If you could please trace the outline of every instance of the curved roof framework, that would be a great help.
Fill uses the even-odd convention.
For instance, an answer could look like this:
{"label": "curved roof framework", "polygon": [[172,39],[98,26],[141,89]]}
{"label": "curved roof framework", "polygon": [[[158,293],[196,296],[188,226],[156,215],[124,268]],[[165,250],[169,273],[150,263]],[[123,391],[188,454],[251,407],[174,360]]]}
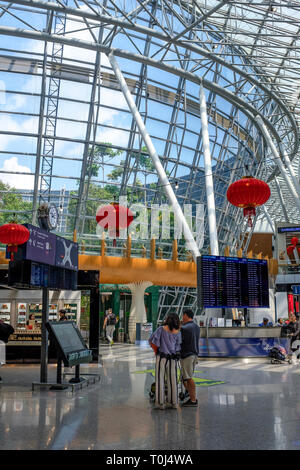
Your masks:
{"label": "curved roof framework", "polygon": [[[0,180],[8,185],[1,187],[0,215],[3,222],[14,212],[18,213],[21,222],[36,218],[36,210],[41,201],[55,202],[61,209],[59,232],[70,237],[75,227],[84,251],[99,252],[95,215],[97,206],[125,194],[130,204],[138,202],[148,205],[166,202],[162,188],[107,58],[107,54],[112,51],[117,59],[172,185],[179,184],[176,194],[181,205],[206,203],[199,111],[199,86],[202,81],[206,93],[220,249],[227,245],[237,248],[242,244],[247,228],[240,210],[229,205],[225,197],[227,186],[250,170],[252,174],[270,182],[272,195],[267,207],[272,219],[299,221],[298,212],[278,168],[278,163],[263,137],[256,118],[261,117],[277,147],[280,143],[291,160],[298,178],[299,154],[299,51],[300,5],[298,1],[128,0],[60,0],[47,2],[38,0],[0,0],[0,75],[3,100],[0,111]],[[148,241],[137,240],[132,252],[139,257],[142,245],[149,249]],[[159,242],[167,257],[170,252],[170,239]],[[207,223],[205,219],[204,251],[209,247]],[[122,253],[122,241],[115,247],[109,245],[110,252]],[[7,193],[17,198],[14,203],[7,203]],[[185,256],[184,242],[180,247],[181,256]],[[262,210],[257,216],[266,217]],[[290,206],[287,217],[285,206]]]}

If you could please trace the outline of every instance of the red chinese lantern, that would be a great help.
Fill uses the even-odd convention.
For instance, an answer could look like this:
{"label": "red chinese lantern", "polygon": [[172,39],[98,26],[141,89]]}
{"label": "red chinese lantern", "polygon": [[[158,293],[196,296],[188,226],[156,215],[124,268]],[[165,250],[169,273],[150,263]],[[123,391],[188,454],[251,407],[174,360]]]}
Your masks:
{"label": "red chinese lantern", "polygon": [[295,247],[296,246],[298,242],[298,238],[296,237],[292,237],[291,242],[291,244]]}
{"label": "red chinese lantern", "polygon": [[[132,211],[125,206],[120,205],[117,203],[112,203],[105,206],[100,207],[97,211],[96,216],[96,220],[98,224],[108,231],[110,236],[115,237],[119,237],[120,233],[120,229],[124,229],[128,227],[132,222],[134,218]],[[116,246],[116,241],[114,238],[113,246]]]}
{"label": "red chinese lantern", "polygon": [[251,228],[252,224],[252,218],[255,214],[255,208],[264,204],[269,198],[271,193],[268,184],[261,180],[251,177],[247,176],[235,182],[230,185],[227,191],[227,198],[229,202],[233,205],[238,207],[243,208],[243,213],[246,218],[248,215],[248,224]]}
{"label": "red chinese lantern", "polygon": [[12,262],[14,258],[14,252],[17,252],[18,245],[20,245],[28,241],[30,234],[29,230],[25,226],[18,224],[14,223],[10,223],[4,225],[0,227],[0,242],[8,246],[8,251],[11,255]]}

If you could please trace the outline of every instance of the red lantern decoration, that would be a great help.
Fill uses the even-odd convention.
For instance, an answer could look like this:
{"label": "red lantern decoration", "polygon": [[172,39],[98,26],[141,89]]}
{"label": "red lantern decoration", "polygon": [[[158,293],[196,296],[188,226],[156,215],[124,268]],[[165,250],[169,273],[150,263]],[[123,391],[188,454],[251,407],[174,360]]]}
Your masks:
{"label": "red lantern decoration", "polygon": [[[98,224],[108,231],[110,236],[115,237],[119,237],[120,233],[120,229],[124,229],[128,227],[132,222],[134,218],[132,211],[125,206],[120,205],[117,203],[112,203],[105,206],[100,207],[97,211],[96,216],[96,220]],[[116,241],[114,238],[113,246],[116,246]]]}
{"label": "red lantern decoration", "polygon": [[291,242],[291,244],[295,247],[296,246],[298,242],[298,238],[296,237],[292,237]]}
{"label": "red lantern decoration", "polygon": [[29,230],[25,226],[18,224],[14,223],[10,223],[4,225],[0,227],[0,242],[4,244],[8,245],[8,251],[11,255],[12,262],[14,258],[14,252],[17,252],[18,245],[20,245],[28,241],[30,234]]}
{"label": "red lantern decoration", "polygon": [[252,219],[251,217],[255,215],[255,208],[264,204],[269,198],[271,193],[268,184],[261,180],[251,177],[245,177],[230,185],[227,191],[227,198],[229,202],[233,205],[238,207],[243,208],[244,217],[248,217],[248,224],[251,228],[252,224]]}

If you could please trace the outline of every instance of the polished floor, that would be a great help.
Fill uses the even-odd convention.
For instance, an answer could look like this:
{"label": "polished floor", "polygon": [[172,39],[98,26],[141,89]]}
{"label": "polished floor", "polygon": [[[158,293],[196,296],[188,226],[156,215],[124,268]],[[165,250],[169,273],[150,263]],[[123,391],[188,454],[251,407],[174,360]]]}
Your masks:
{"label": "polished floor", "polygon": [[[300,365],[271,365],[267,359],[251,360],[200,360],[195,374],[197,381],[198,408],[181,408],[177,410],[155,410],[149,400],[149,389],[153,381],[152,370],[155,362],[152,350],[131,345],[115,344],[111,346],[101,346],[99,363],[82,367],[82,372],[100,373],[102,381],[71,393],[70,389],[66,391],[52,391],[38,388],[32,391],[31,383],[39,381],[40,365],[5,365],[0,368],[1,381],[0,388],[0,450],[46,450],[57,450],[70,449],[75,450],[100,449],[113,450],[162,449],[166,450],[219,449],[300,449]],[[56,366],[52,363],[49,367],[49,381],[56,379]]]}

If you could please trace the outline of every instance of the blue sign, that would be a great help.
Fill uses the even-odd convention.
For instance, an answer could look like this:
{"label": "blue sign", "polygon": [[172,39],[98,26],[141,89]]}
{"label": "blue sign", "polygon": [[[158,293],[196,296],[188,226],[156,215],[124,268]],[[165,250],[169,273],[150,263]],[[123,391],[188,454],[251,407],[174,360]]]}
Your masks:
{"label": "blue sign", "polygon": [[24,246],[23,259],[39,262],[51,265],[55,265],[56,236],[55,234],[46,231],[30,224],[24,224],[28,229],[30,233],[30,237]]}
{"label": "blue sign", "polygon": [[266,357],[269,355],[269,351],[275,346],[281,346],[285,348],[288,354],[289,350],[289,344],[290,342],[288,338],[200,338],[199,343],[199,357]]}
{"label": "blue sign", "polygon": [[78,244],[67,239],[57,236],[56,239],[56,246],[55,265],[62,268],[74,270],[78,270]]}
{"label": "blue sign", "polygon": [[279,227],[278,229],[278,233],[291,232],[300,232],[300,226],[294,226],[292,227]]}
{"label": "blue sign", "polygon": [[300,285],[292,285],[292,288],[293,294],[298,295],[300,295]]}

